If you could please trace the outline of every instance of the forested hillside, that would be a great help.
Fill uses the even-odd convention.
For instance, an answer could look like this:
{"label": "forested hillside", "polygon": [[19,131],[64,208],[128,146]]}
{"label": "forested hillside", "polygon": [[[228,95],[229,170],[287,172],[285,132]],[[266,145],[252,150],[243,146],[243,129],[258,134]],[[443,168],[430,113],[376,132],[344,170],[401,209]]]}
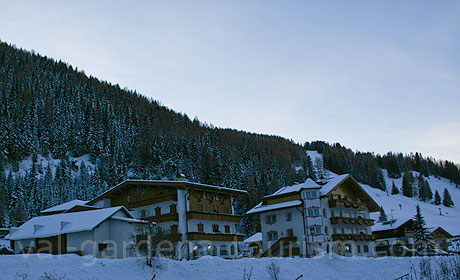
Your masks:
{"label": "forested hillside", "polygon": [[[259,187],[252,190],[254,201],[281,185],[305,179],[305,173],[296,172],[296,167],[305,165],[305,154],[302,146],[280,137],[254,134],[228,129],[221,129],[202,124],[197,120],[192,120],[138,94],[85,75],[67,64],[11,47],[4,43],[0,43],[0,169],[11,166],[10,172],[0,174],[0,225],[15,225],[36,214],[43,208],[75,198],[87,199],[128,177],[148,179],[174,179],[179,174],[184,174],[188,180],[237,188]],[[85,166],[77,166],[71,159],[89,153],[92,163],[97,167],[90,173]],[[61,160],[55,171],[37,162],[38,155]],[[20,161],[31,155],[33,163],[26,175],[13,176],[19,169]]]}
{"label": "forested hillside", "polygon": [[319,177],[310,158],[306,156],[305,150],[316,150],[324,155],[324,167],[338,174],[350,173],[360,181],[373,187],[385,189],[385,182],[380,168],[388,169],[390,175],[396,178],[407,169],[449,178],[458,185],[460,177],[458,166],[450,162],[439,162],[416,155],[389,154],[380,156],[369,153],[354,152],[338,144],[331,145],[320,141],[300,145],[281,137],[255,134],[229,129],[215,128],[173,111],[137,93],[86,75],[81,71],[65,63],[12,47],[5,43],[0,43],[0,169],[6,172],[0,172],[0,226],[16,225],[37,214],[43,209],[73,199],[88,199],[127,178],[158,179],[174,179],[182,173],[190,181],[220,185],[248,190],[249,195],[239,201],[238,210],[242,213],[259,202],[262,196],[273,192],[281,186],[303,181],[308,177]]}

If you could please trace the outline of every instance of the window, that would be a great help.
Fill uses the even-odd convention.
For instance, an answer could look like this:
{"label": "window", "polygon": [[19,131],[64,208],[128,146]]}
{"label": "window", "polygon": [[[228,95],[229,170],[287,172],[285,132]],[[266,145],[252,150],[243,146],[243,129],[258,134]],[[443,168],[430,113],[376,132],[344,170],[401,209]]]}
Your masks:
{"label": "window", "polygon": [[286,221],[292,221],[292,213],[290,212],[286,212]]}
{"label": "window", "polygon": [[317,197],[317,193],[318,192],[314,191],[311,193],[311,197],[314,199],[318,198]]}
{"label": "window", "polygon": [[333,234],[336,234],[337,232],[337,228],[335,227],[333,227]]}
{"label": "window", "polygon": [[323,217],[326,218],[327,218],[327,213],[326,209],[323,209]]}
{"label": "window", "polygon": [[360,233],[365,234],[367,234],[367,229],[363,228],[362,228]]}
{"label": "window", "polygon": [[319,210],[318,208],[315,208],[311,209],[307,209],[307,216],[319,216]]}
{"label": "window", "polygon": [[321,233],[321,227],[317,226],[313,226],[315,227],[310,227],[310,234],[313,235],[320,235]]}
{"label": "window", "polygon": [[311,193],[310,192],[306,192],[305,194],[305,198],[310,199],[311,197]]}
{"label": "window", "polygon": [[212,226],[213,232],[220,232],[219,227],[219,225],[217,224],[213,224]]}
{"label": "window", "polygon": [[217,254],[217,250],[216,246],[212,245],[209,245],[207,248],[207,254],[211,256],[216,256]]}
{"label": "window", "polygon": [[349,244],[345,244],[344,247],[344,251],[347,253],[351,253],[352,252],[351,245]]}
{"label": "window", "polygon": [[271,232],[267,232],[267,240],[270,241],[276,240],[278,239],[278,235],[276,231],[269,231]]}
{"label": "window", "polygon": [[155,214],[156,216],[161,215],[161,208],[160,207],[156,207],[155,210]]}
{"label": "window", "polygon": [[99,251],[103,251],[107,250],[107,244],[103,243],[99,243],[98,245],[98,249]]}
{"label": "window", "polygon": [[201,224],[196,225],[198,226],[198,232],[204,232],[204,225],[200,223]]}
{"label": "window", "polygon": [[221,256],[225,256],[228,255],[228,250],[226,245],[221,245],[220,248],[220,254]]}
{"label": "window", "polygon": [[218,206],[214,205],[211,205],[211,212],[213,213],[217,213],[218,211]]}
{"label": "window", "polygon": [[170,208],[170,213],[176,213],[177,212],[177,208],[176,204],[172,204],[168,207]]}
{"label": "window", "polygon": [[343,228],[341,228],[341,233],[344,234],[345,233],[345,229]]}
{"label": "window", "polygon": [[170,227],[170,231],[172,235],[177,235],[178,233],[178,225],[171,225]]}
{"label": "window", "polygon": [[289,237],[293,237],[294,236],[293,229],[287,229],[287,236]]}
{"label": "window", "polygon": [[140,215],[141,219],[142,218],[146,217],[146,210],[144,209],[145,210],[141,210]]}
{"label": "window", "polygon": [[369,248],[368,245],[364,245],[363,248],[364,246],[364,252],[367,252],[365,253],[369,252]]}
{"label": "window", "polygon": [[127,202],[130,202],[130,196],[128,194],[127,198]]}
{"label": "window", "polygon": [[270,216],[266,216],[266,224],[272,224],[276,223],[276,215],[268,215]]}
{"label": "window", "polygon": [[236,251],[236,245],[234,244],[230,246],[231,251],[231,255],[235,255]]}
{"label": "window", "polygon": [[326,225],[325,227],[325,234],[328,235],[329,235],[328,227]]}
{"label": "window", "polygon": [[360,245],[356,245],[357,247],[357,252],[360,253],[361,253],[361,246]]}
{"label": "window", "polygon": [[225,229],[225,233],[230,233],[230,226],[229,225],[225,225],[224,227]]}

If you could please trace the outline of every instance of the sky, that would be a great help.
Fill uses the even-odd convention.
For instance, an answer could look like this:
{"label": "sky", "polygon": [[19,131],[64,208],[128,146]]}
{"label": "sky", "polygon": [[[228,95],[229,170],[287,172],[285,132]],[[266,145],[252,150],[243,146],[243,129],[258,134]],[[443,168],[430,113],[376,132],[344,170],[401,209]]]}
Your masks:
{"label": "sky", "polygon": [[388,0],[382,1],[272,1],[268,0],[216,1],[104,1],[10,1],[0,0],[0,39],[16,46],[67,62],[88,74],[133,90],[159,101],[164,105],[215,126],[281,136],[300,142],[322,140],[332,143],[338,142],[354,150],[369,151],[382,154],[390,151],[407,153],[412,152],[460,163],[460,1]]}

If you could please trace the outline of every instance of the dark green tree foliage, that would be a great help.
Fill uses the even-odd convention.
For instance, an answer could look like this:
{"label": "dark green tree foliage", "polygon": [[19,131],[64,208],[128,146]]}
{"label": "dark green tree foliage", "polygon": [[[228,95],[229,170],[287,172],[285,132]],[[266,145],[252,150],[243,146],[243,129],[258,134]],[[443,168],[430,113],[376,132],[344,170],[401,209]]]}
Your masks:
{"label": "dark green tree foliage", "polygon": [[412,172],[406,172],[403,177],[402,190],[403,195],[409,197],[413,197],[413,188],[414,178],[412,174]]}
{"label": "dark green tree foliage", "polygon": [[443,201],[442,201],[444,206],[448,207],[452,207],[454,204],[450,194],[447,189],[448,188],[445,188],[443,194]]}
{"label": "dark green tree foliage", "polygon": [[430,200],[433,198],[433,194],[430,186],[427,180],[426,181],[421,173],[420,173],[417,179],[418,183],[418,195],[420,200],[425,201]]}
{"label": "dark green tree foliage", "polygon": [[[14,171],[19,171],[19,162],[32,155],[50,156],[61,161],[49,170],[46,165],[35,161],[33,170],[1,179],[0,209],[3,225],[15,225],[44,208],[75,198],[87,199],[129,177],[147,179],[175,179],[178,173],[183,173],[189,181],[222,185],[227,187],[247,189],[249,180],[255,184],[254,197],[244,203],[240,203],[238,210],[240,214],[252,207],[271,185],[274,189],[299,181],[304,181],[309,171],[297,168],[308,165],[303,147],[289,140],[280,137],[256,134],[229,129],[221,129],[189,119],[187,115],[177,113],[137,93],[88,76],[67,64],[21,50],[0,42],[0,166],[2,170],[7,166]],[[90,155],[90,163],[96,167],[91,170],[76,164],[72,159],[86,154]],[[32,200],[36,202],[36,206],[29,205]]]}
{"label": "dark green tree foliage", "polygon": [[387,217],[387,216],[383,207],[381,205],[381,208],[379,218],[379,222],[384,222],[388,220]]}
{"label": "dark green tree foliage", "polygon": [[426,226],[426,223],[423,216],[422,215],[419,204],[416,207],[416,214],[413,219],[413,223],[414,239],[416,245],[418,249],[422,249],[423,245],[427,243],[432,238],[431,234]]}
{"label": "dark green tree foliage", "polygon": [[441,198],[441,197],[438,191],[436,189],[434,199],[434,204],[436,205],[440,205],[442,203]]}
{"label": "dark green tree foliage", "polygon": [[392,184],[392,188],[391,193],[392,195],[399,194],[399,190],[396,186],[393,180]]}
{"label": "dark green tree foliage", "polygon": [[[394,153],[390,152],[382,156],[378,155],[374,156],[372,153],[373,160],[368,162],[371,166],[371,170],[380,169],[386,169],[390,178],[399,178],[401,172],[412,171],[417,171],[421,173],[426,177],[430,175],[447,178],[456,184],[460,184],[460,172],[458,164],[448,161],[437,161],[431,157],[425,158],[419,153],[405,155],[401,153]],[[315,150],[321,153],[325,156],[325,168],[329,169],[336,173],[345,172],[352,173],[352,170],[362,166],[355,163],[361,159],[363,153],[359,152],[354,152],[337,144],[330,144],[323,141],[316,141],[312,142],[306,142],[303,146],[308,150]],[[363,181],[363,179],[369,180],[367,176],[365,176],[359,180],[377,188],[369,181]],[[327,158],[340,160],[340,162],[332,163]]]}

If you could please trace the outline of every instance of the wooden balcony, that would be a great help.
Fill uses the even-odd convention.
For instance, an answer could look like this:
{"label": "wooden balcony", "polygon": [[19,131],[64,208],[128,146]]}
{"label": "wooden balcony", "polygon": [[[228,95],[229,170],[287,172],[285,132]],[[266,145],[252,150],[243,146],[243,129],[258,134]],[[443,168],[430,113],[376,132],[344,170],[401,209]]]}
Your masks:
{"label": "wooden balcony", "polygon": [[169,213],[165,214],[141,218],[142,220],[146,220],[152,222],[160,223],[169,222],[178,222],[178,213]]}
{"label": "wooden balcony", "polygon": [[187,239],[191,241],[196,240],[217,241],[235,241],[242,242],[243,240],[243,235],[235,234],[211,233],[189,232],[188,234],[187,232]]}
{"label": "wooden balcony", "polygon": [[330,208],[344,208],[356,210],[365,210],[367,209],[367,205],[365,203],[352,201],[339,199],[329,199],[328,202]]}
{"label": "wooden balcony", "polygon": [[358,217],[359,218],[343,217],[331,217],[330,220],[331,224],[353,225],[355,225],[373,226],[374,224],[374,220],[372,219],[366,219]]}
{"label": "wooden balcony", "polygon": [[359,234],[332,234],[332,240],[335,241],[374,241],[376,240],[376,236],[375,235]]}
{"label": "wooden balcony", "polygon": [[235,223],[239,223],[241,218],[241,216],[234,215],[228,214],[213,213],[203,212],[191,211],[186,213],[186,216],[187,220],[199,220],[218,221]]}

